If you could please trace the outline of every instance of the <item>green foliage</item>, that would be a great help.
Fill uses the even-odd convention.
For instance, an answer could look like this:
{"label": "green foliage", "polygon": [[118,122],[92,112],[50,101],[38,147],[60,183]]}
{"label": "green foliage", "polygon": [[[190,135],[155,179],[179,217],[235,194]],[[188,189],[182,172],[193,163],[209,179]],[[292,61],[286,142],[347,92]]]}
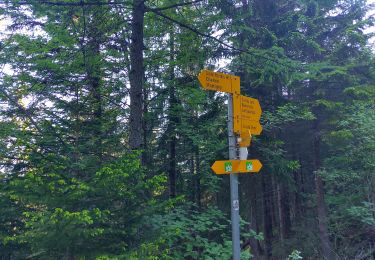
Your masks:
{"label": "green foliage", "polygon": [[[361,248],[370,243],[371,245],[371,230],[375,227],[374,216],[374,188],[375,178],[374,174],[375,148],[373,144],[375,143],[375,117],[374,112],[365,106],[355,105],[349,109],[350,116],[344,121],[342,121],[337,130],[332,132],[326,137],[326,141],[330,148],[330,154],[326,159],[326,169],[322,172],[322,176],[326,182],[328,196],[327,200],[332,210],[331,218],[332,224],[332,231],[339,244],[338,248],[342,254],[354,256],[359,252]],[[347,239],[354,234],[357,239]]]}
{"label": "green foliage", "polygon": [[6,258],[13,255],[16,258],[22,258],[25,252],[29,248],[23,243],[19,243],[15,238],[20,234],[22,226],[21,215],[24,208],[20,205],[12,201],[6,191],[10,189],[7,187],[9,183],[5,178],[0,178],[0,206],[2,210],[2,214],[0,216],[0,258]]}
{"label": "green foliage", "polygon": [[[1,5],[0,16],[11,18],[10,34],[1,32],[0,59],[0,107],[0,258],[71,259],[230,259],[231,250],[228,218],[229,178],[212,174],[210,166],[215,160],[227,158],[227,135],[225,95],[202,90],[195,77],[202,68],[217,70],[224,58],[231,64],[219,69],[241,76],[241,94],[259,99],[263,111],[261,122],[264,130],[261,136],[253,138],[250,155],[263,161],[261,175],[240,175],[241,214],[250,218],[252,227],[259,231],[242,232],[243,243],[258,241],[261,249],[252,248],[242,254],[244,258],[257,253],[260,258],[301,259],[301,255],[316,259],[321,258],[316,211],[316,174],[323,179],[328,218],[329,238],[337,255],[352,258],[364,258],[372,255],[374,224],[374,142],[375,72],[373,51],[366,47],[368,36],[363,33],[366,26],[373,25],[373,18],[365,18],[368,7],[364,1],[313,0],[293,1],[211,1],[182,5],[176,0],[144,2],[149,8],[169,7],[157,13],[148,8],[145,15],[143,44],[145,81],[142,91],[144,121],[141,130],[145,144],[141,168],[138,154],[128,152],[129,120],[129,76],[133,72],[130,66],[132,3],[105,4],[87,0],[78,4],[66,0],[63,4],[35,1],[6,1]],[[177,196],[172,200],[168,191],[174,186]],[[202,34],[214,36],[226,45]],[[177,202],[185,202],[184,206],[176,206]]]}
{"label": "green foliage", "polygon": [[268,111],[264,112],[262,116],[263,120],[264,120],[266,129],[268,127],[270,131],[272,128],[279,128],[284,125],[289,124],[300,121],[310,121],[315,119],[315,117],[308,107],[296,104],[288,103],[278,107],[276,111],[272,112]]}
{"label": "green foliage", "polygon": [[[210,207],[202,211],[198,210],[192,205],[187,205],[183,206],[179,206],[162,215],[156,215],[149,219],[146,223],[149,227],[152,234],[156,234],[156,237],[149,237],[150,242],[143,243],[138,250],[131,254],[131,257],[139,259],[226,259],[231,257],[232,251],[232,245],[230,237],[230,228],[228,218],[225,214],[216,208]],[[254,233],[250,234],[243,232],[243,237],[255,237],[261,240],[261,236]],[[243,251],[241,257],[249,257],[249,251]]]}
{"label": "green foliage", "polygon": [[91,179],[79,181],[72,177],[35,171],[12,181],[11,185],[13,186],[12,199],[17,204],[23,205],[28,210],[23,213],[22,221],[25,226],[22,233],[16,237],[17,242],[30,244],[34,253],[40,252],[39,257],[48,258],[52,257],[57,258],[65,256],[67,251],[71,255],[93,257],[105,253],[119,255],[132,248],[138,246],[139,240],[138,234],[142,228],[142,220],[145,215],[149,216],[157,209],[155,201],[164,188],[165,180],[164,176],[146,177],[138,159],[139,153],[127,155],[117,162],[104,166]]}
{"label": "green foliage", "polygon": [[370,226],[375,227],[375,206],[373,203],[367,202],[363,202],[363,206],[352,206],[352,207],[348,209],[348,214],[352,217],[353,221],[359,221],[366,225]]}
{"label": "green foliage", "polygon": [[294,260],[303,259],[302,255],[301,257],[301,252],[297,250],[293,250],[291,254],[288,256],[287,260]]}

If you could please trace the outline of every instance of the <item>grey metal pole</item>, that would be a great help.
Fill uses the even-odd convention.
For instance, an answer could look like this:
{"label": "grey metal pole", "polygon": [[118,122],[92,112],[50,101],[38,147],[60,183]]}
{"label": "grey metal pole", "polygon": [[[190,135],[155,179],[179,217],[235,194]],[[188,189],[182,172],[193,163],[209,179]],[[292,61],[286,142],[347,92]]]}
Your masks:
{"label": "grey metal pole", "polygon": [[[232,233],[232,248],[233,260],[240,260],[240,236],[239,213],[239,207],[238,184],[238,173],[234,174],[230,174],[230,183],[231,205],[231,211]],[[237,159],[236,152],[236,137],[233,131],[233,98],[232,94],[228,93],[228,130],[229,152],[229,160]]]}

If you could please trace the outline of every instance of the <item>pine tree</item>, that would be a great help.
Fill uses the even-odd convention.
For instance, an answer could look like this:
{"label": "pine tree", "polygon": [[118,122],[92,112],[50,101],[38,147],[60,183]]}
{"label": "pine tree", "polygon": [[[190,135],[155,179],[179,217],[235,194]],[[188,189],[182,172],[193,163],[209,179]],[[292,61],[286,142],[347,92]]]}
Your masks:
{"label": "pine tree", "polygon": [[[3,152],[9,155],[16,150],[18,159],[7,159],[11,162],[4,170],[11,178],[9,182],[11,189],[7,190],[4,197],[21,208],[17,217],[19,222],[16,228],[21,230],[13,235],[18,246],[31,247],[26,256],[42,258],[65,258],[70,259],[81,256],[94,257],[102,255],[119,255],[129,248],[137,246],[137,230],[144,214],[148,212],[154,189],[161,189],[162,177],[149,178],[144,175],[136,157],[126,150],[125,134],[120,125],[124,113],[119,104],[124,99],[123,89],[127,85],[111,73],[118,68],[117,58],[123,59],[125,54],[117,37],[124,22],[120,16],[107,17],[113,10],[110,6],[102,5],[60,6],[46,3],[29,5],[31,13],[25,21],[25,12],[14,3],[8,5],[7,14],[26,26],[39,26],[40,33],[36,37],[16,30],[5,42],[2,53],[5,63],[12,68],[13,74],[3,76],[1,98],[7,105],[2,108],[2,114],[13,126],[17,138],[15,143]],[[116,74],[120,75],[125,71],[121,69]],[[42,23],[37,19],[43,16]]]}

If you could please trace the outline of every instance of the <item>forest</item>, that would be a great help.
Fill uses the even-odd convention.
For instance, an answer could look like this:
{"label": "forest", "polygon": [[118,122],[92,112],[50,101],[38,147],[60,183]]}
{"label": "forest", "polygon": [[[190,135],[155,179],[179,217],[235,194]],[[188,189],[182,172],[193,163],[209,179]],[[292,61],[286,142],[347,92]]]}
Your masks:
{"label": "forest", "polygon": [[198,75],[203,69],[239,76],[241,94],[259,100],[262,110],[260,121],[263,133],[252,137],[248,158],[261,160],[263,167],[258,173],[239,174],[239,199],[241,259],[345,259],[368,260],[375,259],[375,27],[375,3],[364,0],[11,0],[0,0],[0,260],[35,259],[64,259],[68,260],[101,259],[232,259],[230,175],[216,175],[210,168],[216,160],[228,160],[227,97],[226,93],[204,90],[198,80]]}

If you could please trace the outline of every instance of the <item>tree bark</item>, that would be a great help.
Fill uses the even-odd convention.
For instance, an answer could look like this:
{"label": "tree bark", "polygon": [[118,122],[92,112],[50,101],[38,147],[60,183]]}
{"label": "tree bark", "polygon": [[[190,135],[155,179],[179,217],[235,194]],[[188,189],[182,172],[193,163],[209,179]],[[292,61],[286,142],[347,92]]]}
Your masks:
{"label": "tree bark", "polygon": [[169,123],[168,127],[169,141],[169,183],[170,197],[173,198],[176,196],[176,131],[177,117],[175,109],[177,104],[176,97],[174,80],[175,78],[174,68],[175,70],[174,61],[174,34],[173,30],[170,34],[170,38],[169,42],[170,48],[170,68],[169,77],[170,81],[169,86]]}
{"label": "tree bark", "polygon": [[143,147],[142,123],[143,119],[143,99],[142,95],[143,93],[144,77],[143,54],[144,45],[143,42],[143,30],[145,7],[143,0],[134,0],[132,10],[132,23],[131,27],[132,31],[131,36],[130,57],[131,67],[129,78],[130,82],[130,109],[129,130],[130,128],[129,137],[129,145],[131,149],[142,149]]}
{"label": "tree bark", "polygon": [[196,151],[196,172],[195,176],[196,184],[196,202],[199,208],[201,208],[201,191],[200,174],[200,160],[199,149],[197,146]]}
{"label": "tree bark", "polygon": [[269,260],[272,256],[272,219],[271,196],[272,195],[270,187],[271,187],[271,178],[265,173],[264,172],[262,176],[263,198],[263,215],[264,229],[265,251],[265,259]]}
{"label": "tree bark", "polygon": [[284,238],[287,239],[289,238],[291,231],[291,216],[290,207],[291,209],[290,200],[290,193],[285,189],[287,188],[283,187],[283,192],[284,198],[282,202],[282,206],[284,213]]}
{"label": "tree bark", "polygon": [[[257,176],[252,176],[248,179],[251,179],[253,185],[249,186],[250,192],[250,215],[250,229],[258,233],[258,228],[256,212],[257,206],[257,196],[256,189],[257,185],[255,184],[259,183],[256,180]],[[258,240],[254,238],[251,238],[250,241],[251,252],[253,256],[252,258],[255,259],[259,259],[260,256],[259,251],[258,244]]]}
{"label": "tree bark", "polygon": [[86,75],[88,87],[90,92],[91,104],[89,119],[90,126],[88,130],[93,142],[90,153],[94,154],[95,158],[92,157],[94,169],[99,169],[103,163],[103,155],[104,151],[103,144],[103,139],[104,135],[103,126],[104,121],[103,114],[102,86],[103,84],[102,79],[103,75],[102,68],[102,58],[100,52],[100,46],[105,40],[101,23],[103,15],[103,11],[101,7],[95,9],[93,16],[93,20],[86,25],[85,22],[85,30],[87,30],[87,43],[84,49],[84,56]]}
{"label": "tree bark", "polygon": [[316,135],[313,141],[314,162],[315,186],[316,190],[317,206],[318,224],[319,236],[320,239],[322,252],[325,259],[331,260],[335,259],[329,239],[327,223],[327,216],[326,207],[324,199],[324,191],[323,182],[321,178],[318,173],[318,171],[321,165],[320,156],[320,140],[318,122],[316,122],[314,131]]}
{"label": "tree bark", "polygon": [[175,136],[171,136],[170,138],[169,151],[170,156],[169,161],[169,183],[170,197],[172,198],[176,197],[176,138]]}
{"label": "tree bark", "polygon": [[291,223],[290,224],[289,199],[288,194],[285,188],[282,184],[277,184],[277,203],[278,207],[279,227],[279,236],[282,249],[282,253],[284,258],[286,253],[287,254],[285,246],[285,241],[288,237]]}
{"label": "tree bark", "polygon": [[270,176],[270,180],[268,183],[267,187],[269,190],[268,194],[269,198],[271,219],[272,219],[272,227],[275,228],[279,226],[278,220],[278,216],[277,197],[277,186],[274,175],[273,174]]}
{"label": "tree bark", "polygon": [[282,198],[283,200],[281,184],[277,184],[277,201],[278,209],[279,225],[279,229],[280,241],[283,248],[285,237],[285,227],[284,220],[285,216],[284,215],[283,205]]}
{"label": "tree bark", "polygon": [[294,217],[295,221],[299,221],[301,219],[302,215],[302,199],[303,189],[302,172],[303,174],[302,167],[303,167],[301,158],[300,160],[299,158],[300,168],[300,169],[294,173],[294,181],[296,186],[296,190],[294,193]]}
{"label": "tree bark", "polygon": [[[189,182],[188,186],[195,186],[195,166],[194,153],[192,153],[189,161],[190,167],[190,175],[193,176],[190,183]],[[189,195],[190,201],[193,201],[194,203],[196,194],[195,188],[191,190],[191,194],[190,192]]]}

